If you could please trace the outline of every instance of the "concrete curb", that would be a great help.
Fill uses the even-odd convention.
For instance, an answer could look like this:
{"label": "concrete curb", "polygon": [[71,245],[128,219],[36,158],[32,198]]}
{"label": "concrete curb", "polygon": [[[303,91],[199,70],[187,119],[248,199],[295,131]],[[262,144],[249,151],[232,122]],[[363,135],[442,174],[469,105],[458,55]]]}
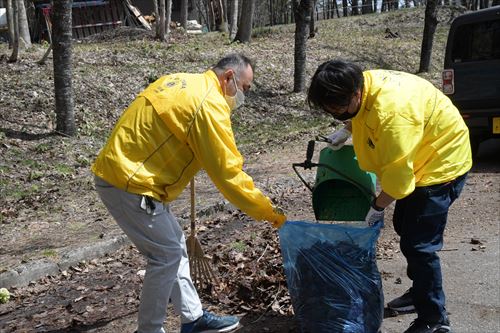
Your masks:
{"label": "concrete curb", "polygon": [[116,251],[124,245],[129,243],[128,238],[124,235],[116,237],[87,246],[74,249],[65,248],[58,251],[62,254],[59,260],[55,261],[51,261],[47,259],[43,259],[27,263],[6,271],[0,274],[0,288],[22,287],[27,285],[31,282],[39,279],[44,276],[58,274],[59,272],[77,264],[82,261],[104,256],[105,255]]}
{"label": "concrete curb", "polygon": [[[0,273],[0,288],[22,287],[47,275],[55,275],[84,260],[89,260],[100,257],[114,252],[118,250],[123,246],[130,243],[126,235],[122,235],[106,240],[97,242],[91,245],[77,248],[66,247],[58,250],[60,256],[57,260],[43,259],[38,260],[17,266],[4,272]],[[209,216],[224,211],[231,211],[236,209],[226,201],[222,201],[201,209],[197,211],[197,216]],[[178,222],[182,225],[188,223],[189,219],[185,217],[177,217]]]}

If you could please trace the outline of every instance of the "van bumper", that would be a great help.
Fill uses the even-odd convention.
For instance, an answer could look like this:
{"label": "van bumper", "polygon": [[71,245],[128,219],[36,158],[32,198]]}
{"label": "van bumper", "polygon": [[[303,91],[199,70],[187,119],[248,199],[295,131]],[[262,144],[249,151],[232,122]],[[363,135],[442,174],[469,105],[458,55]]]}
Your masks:
{"label": "van bumper", "polygon": [[469,129],[471,137],[479,137],[483,139],[494,137],[500,137],[500,131],[498,125],[499,120],[500,122],[500,109],[489,109],[487,110],[461,110],[460,112],[463,118]]}

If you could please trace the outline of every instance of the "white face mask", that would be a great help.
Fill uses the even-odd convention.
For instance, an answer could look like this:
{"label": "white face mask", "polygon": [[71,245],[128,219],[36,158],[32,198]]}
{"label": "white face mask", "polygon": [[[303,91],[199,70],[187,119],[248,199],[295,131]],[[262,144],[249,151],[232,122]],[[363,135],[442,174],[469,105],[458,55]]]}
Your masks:
{"label": "white face mask", "polygon": [[225,99],[231,110],[234,110],[238,108],[244,104],[245,96],[242,90],[239,89],[236,82],[235,76],[233,74],[233,81],[236,89],[236,93],[234,96],[230,96],[226,94],[224,95]]}

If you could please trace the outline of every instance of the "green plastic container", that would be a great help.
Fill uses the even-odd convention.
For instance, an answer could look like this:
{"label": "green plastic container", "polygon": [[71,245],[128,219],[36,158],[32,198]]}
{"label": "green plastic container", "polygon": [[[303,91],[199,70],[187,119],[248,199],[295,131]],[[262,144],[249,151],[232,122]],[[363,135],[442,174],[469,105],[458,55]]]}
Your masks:
{"label": "green plastic container", "polygon": [[363,221],[370,207],[372,199],[371,193],[375,193],[376,179],[375,175],[360,169],[354,151],[353,146],[346,145],[338,150],[333,150],[327,147],[321,150],[320,154],[319,163],[329,166],[340,172],[341,174],[335,172],[324,166],[318,166],[317,171],[315,184],[313,188],[312,197],[313,209],[317,220],[330,221]]}

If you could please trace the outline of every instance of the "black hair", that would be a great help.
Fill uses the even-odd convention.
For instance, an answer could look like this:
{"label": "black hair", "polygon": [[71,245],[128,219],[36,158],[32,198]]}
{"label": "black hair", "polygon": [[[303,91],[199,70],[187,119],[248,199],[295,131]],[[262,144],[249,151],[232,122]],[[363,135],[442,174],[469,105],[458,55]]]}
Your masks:
{"label": "black hair", "polygon": [[233,53],[226,56],[219,60],[215,66],[213,66],[213,70],[218,73],[223,72],[227,69],[232,69],[238,74],[249,66],[254,70],[254,65],[252,60],[245,56],[241,54],[237,53]]}
{"label": "black hair", "polygon": [[320,65],[317,69],[311,80],[307,95],[307,102],[310,107],[324,109],[329,106],[339,107],[348,106],[353,96],[358,90],[362,90],[364,81],[362,68],[353,63],[342,60],[330,60]]}

